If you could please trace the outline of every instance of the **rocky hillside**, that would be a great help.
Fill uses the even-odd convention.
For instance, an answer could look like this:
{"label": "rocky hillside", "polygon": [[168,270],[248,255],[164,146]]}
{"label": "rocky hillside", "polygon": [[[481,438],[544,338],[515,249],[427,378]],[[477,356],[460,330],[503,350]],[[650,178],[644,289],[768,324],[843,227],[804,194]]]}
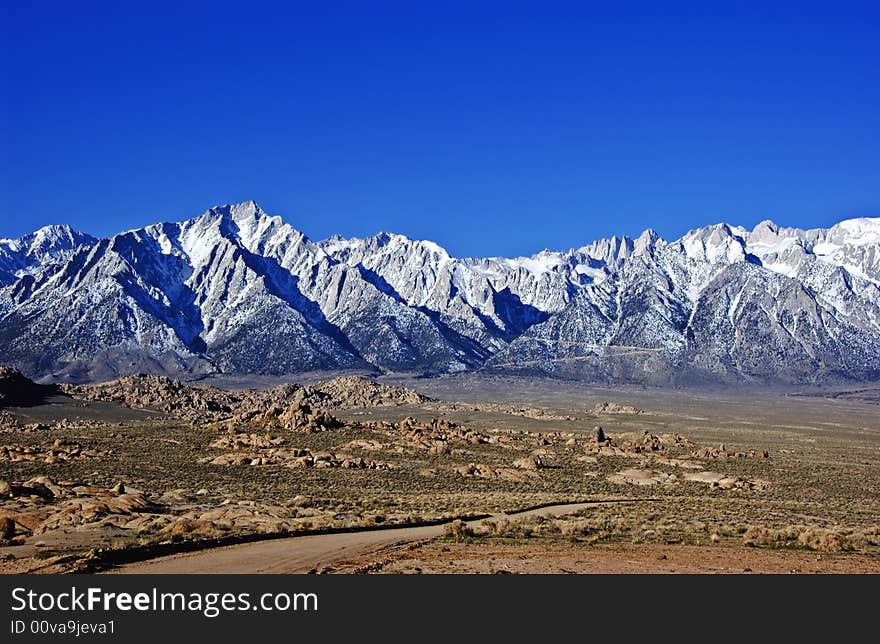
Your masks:
{"label": "rocky hillside", "polygon": [[426,402],[430,399],[410,389],[382,384],[366,378],[349,376],[332,379],[307,386],[289,383],[262,390],[251,389],[239,391],[231,391],[203,385],[189,385],[164,376],[137,374],[102,383],[83,385],[61,384],[60,389],[65,393],[78,399],[114,402],[133,409],[143,409],[163,412],[170,416],[197,421],[216,421],[229,419],[233,416],[263,414],[268,410],[307,407],[311,409],[348,409],[360,407],[394,406]]}

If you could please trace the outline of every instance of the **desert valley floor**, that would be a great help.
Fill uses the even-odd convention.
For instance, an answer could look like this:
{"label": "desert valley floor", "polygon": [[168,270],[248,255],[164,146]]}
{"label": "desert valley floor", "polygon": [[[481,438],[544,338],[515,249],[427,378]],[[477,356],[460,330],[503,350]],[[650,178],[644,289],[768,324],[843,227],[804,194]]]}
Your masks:
{"label": "desert valley floor", "polygon": [[5,368],[0,381],[0,515],[0,572],[205,572],[520,573],[541,572],[880,572],[880,389],[869,386],[830,390],[687,390],[597,386],[568,381],[465,374],[434,379],[309,375],[298,385],[252,380],[184,384],[157,376],[135,376],[104,384],[40,386]]}

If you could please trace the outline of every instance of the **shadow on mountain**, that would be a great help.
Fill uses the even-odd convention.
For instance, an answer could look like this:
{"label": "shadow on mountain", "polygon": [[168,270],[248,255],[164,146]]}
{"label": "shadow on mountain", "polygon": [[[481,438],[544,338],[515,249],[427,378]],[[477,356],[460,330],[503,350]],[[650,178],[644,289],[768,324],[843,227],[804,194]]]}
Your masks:
{"label": "shadow on mountain", "polygon": [[286,303],[301,314],[309,324],[338,343],[343,349],[362,361],[366,362],[359,352],[344,333],[327,319],[317,302],[311,300],[303,295],[298,285],[300,278],[282,267],[276,260],[253,253],[238,245],[237,249],[245,265],[256,273],[266,277],[265,285],[270,294]]}
{"label": "shadow on mountain", "polygon": [[412,307],[428,316],[435,325],[442,336],[453,346],[462,349],[468,353],[468,358],[469,366],[478,366],[493,353],[474,340],[464,335],[457,331],[440,319],[440,314],[426,307]]}
{"label": "shadow on mountain", "polygon": [[491,352],[474,340],[457,331],[441,319],[440,313],[425,306],[413,306],[407,303],[401,295],[379,274],[358,264],[357,268],[363,278],[382,292],[405,306],[417,310],[428,317],[446,341],[452,346],[464,351],[467,355],[466,361],[472,366],[476,366],[492,354]]}
{"label": "shadow on mountain", "polygon": [[500,291],[496,291],[493,295],[493,301],[496,314],[504,323],[505,328],[504,332],[499,329],[505,339],[509,341],[520,335],[533,325],[546,321],[549,317],[549,313],[544,312],[531,305],[524,304],[519,295],[513,293],[508,287]]}
{"label": "shadow on mountain", "polygon": [[[207,344],[201,336],[205,329],[200,310],[195,303],[196,293],[185,283],[192,275],[193,269],[184,257],[164,252],[158,242],[151,236],[136,236],[133,232],[114,238],[112,249],[138,269],[136,276],[133,270],[116,276],[117,280],[142,309],[171,327],[182,343],[194,354],[203,355],[207,352]],[[167,296],[167,303],[155,298],[142,284],[138,276]],[[162,224],[169,239],[178,239],[180,230],[178,224]]]}
{"label": "shadow on mountain", "polygon": [[396,301],[406,306],[410,306],[399,293],[386,281],[384,277],[372,270],[365,267],[361,264],[357,264],[356,267],[363,279],[375,286],[378,290],[392,298]]}

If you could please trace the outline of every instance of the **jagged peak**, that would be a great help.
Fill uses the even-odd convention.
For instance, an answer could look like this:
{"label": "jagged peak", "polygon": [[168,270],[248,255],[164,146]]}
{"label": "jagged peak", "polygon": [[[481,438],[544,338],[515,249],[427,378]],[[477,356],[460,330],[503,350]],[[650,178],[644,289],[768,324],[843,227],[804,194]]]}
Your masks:
{"label": "jagged peak", "polygon": [[32,239],[60,238],[64,239],[87,238],[94,239],[93,237],[85,233],[79,231],[66,224],[52,224],[40,228],[17,239],[21,240]]}
{"label": "jagged peak", "polygon": [[259,205],[255,200],[248,200],[240,202],[213,206],[203,214],[210,218],[228,218],[237,223],[242,222],[253,222],[269,216]]}
{"label": "jagged peak", "polygon": [[[412,241],[406,236],[385,231],[380,231],[369,237],[363,239],[363,241],[374,241],[380,245],[385,245],[396,239],[401,239],[407,241]],[[352,239],[358,239],[357,237]]]}
{"label": "jagged peak", "polygon": [[255,248],[270,241],[280,242],[294,240],[312,245],[319,254],[323,253],[317,244],[313,244],[306,234],[292,226],[279,215],[269,215],[254,199],[241,202],[212,207],[201,216],[183,223],[197,226],[218,227],[222,236],[239,240],[248,248]]}
{"label": "jagged peak", "polygon": [[27,256],[41,259],[54,253],[70,250],[83,245],[90,245],[98,241],[94,237],[76,230],[67,224],[55,224],[45,226],[12,240],[2,240],[9,249]]}
{"label": "jagged peak", "polygon": [[806,231],[796,228],[788,228],[780,226],[768,218],[756,225],[746,238],[750,249],[754,249],[757,252],[777,252],[794,244],[802,243],[810,237],[818,237],[821,231]]}
{"label": "jagged peak", "polygon": [[257,225],[290,225],[279,215],[272,215],[267,212],[253,199],[240,202],[213,206],[200,216],[211,220],[218,219],[226,219],[240,225],[244,224],[250,227]]}
{"label": "jagged peak", "polygon": [[615,262],[625,259],[630,256],[635,247],[634,241],[629,237],[625,235],[619,237],[615,235],[609,238],[604,238],[596,240],[587,245],[569,251],[568,255],[575,258],[585,256],[605,262]]}
{"label": "jagged peak", "polygon": [[414,239],[402,234],[381,231],[371,236],[364,238],[348,238],[338,235],[334,235],[317,243],[320,247],[332,253],[340,250],[361,247],[367,250],[377,250],[390,248],[403,247],[417,248],[434,255],[439,259],[452,259],[447,250],[434,241]]}
{"label": "jagged peak", "polygon": [[718,223],[690,230],[676,242],[689,259],[717,263],[734,263],[746,261],[746,240],[749,232],[739,226],[733,227],[725,223]]}
{"label": "jagged peak", "polygon": [[22,237],[37,236],[60,236],[69,237],[74,235],[81,234],[69,225],[65,224],[50,224],[42,227]]}
{"label": "jagged peak", "polygon": [[765,219],[760,222],[753,228],[752,233],[754,234],[759,233],[762,231],[768,231],[776,235],[779,232],[780,228],[775,222],[769,219]]}
{"label": "jagged peak", "polygon": [[258,220],[264,217],[270,217],[254,200],[248,200],[239,203],[233,204],[227,206],[235,220]]}
{"label": "jagged peak", "polygon": [[728,238],[735,238],[741,241],[748,236],[748,231],[741,226],[732,226],[724,222],[720,222],[710,225],[694,228],[690,230],[682,236],[681,241],[689,239],[696,239],[707,240],[711,238],[717,239]]}
{"label": "jagged peak", "polygon": [[640,234],[634,243],[634,252],[637,254],[643,254],[652,251],[657,244],[663,240],[655,230],[648,228]]}

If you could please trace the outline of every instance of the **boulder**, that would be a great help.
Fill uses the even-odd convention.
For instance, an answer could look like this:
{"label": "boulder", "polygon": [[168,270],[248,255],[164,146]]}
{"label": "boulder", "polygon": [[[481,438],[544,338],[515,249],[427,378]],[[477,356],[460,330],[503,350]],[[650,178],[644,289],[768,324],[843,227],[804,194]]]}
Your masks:
{"label": "boulder", "polygon": [[541,456],[532,454],[534,455],[514,460],[513,466],[520,469],[531,470],[539,470],[543,468],[544,464]]}
{"label": "boulder", "polygon": [[0,517],[0,539],[4,540],[7,539],[11,539],[15,534],[15,522],[11,518],[7,517]]}

